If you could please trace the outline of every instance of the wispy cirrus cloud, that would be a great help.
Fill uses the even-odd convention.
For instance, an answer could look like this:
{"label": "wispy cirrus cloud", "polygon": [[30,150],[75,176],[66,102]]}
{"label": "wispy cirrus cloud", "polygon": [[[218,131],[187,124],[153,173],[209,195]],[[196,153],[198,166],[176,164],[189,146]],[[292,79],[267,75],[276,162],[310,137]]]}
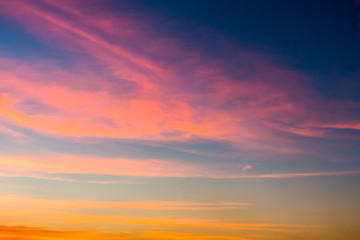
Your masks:
{"label": "wispy cirrus cloud", "polygon": [[241,209],[255,205],[251,203],[229,202],[197,202],[175,201],[143,201],[121,202],[103,202],[99,201],[77,200],[62,200],[46,199],[32,198],[9,195],[3,195],[0,201],[3,207],[9,209],[21,205],[25,209],[49,209],[67,211],[71,209],[138,209],[161,210],[184,210],[193,211],[216,210],[228,210]]}
{"label": "wispy cirrus cloud", "polygon": [[29,137],[18,131],[12,129],[5,126],[0,126],[0,133],[5,135],[9,137],[10,137],[10,139],[19,144],[23,144],[29,141]]}
{"label": "wispy cirrus cloud", "polygon": [[[4,187],[12,192],[24,191],[34,197],[0,194],[0,222],[12,226],[0,228],[0,238],[12,240],[35,239],[103,239],[121,240],[196,239],[202,240],[295,239],[327,222],[332,213],[319,198],[304,198],[318,186],[293,193],[294,184],[310,183],[312,177],[324,177],[319,186],[336,179],[325,176],[342,176],[359,175],[358,156],[360,104],[356,101],[326,98],[312,85],[318,78],[294,69],[268,55],[242,48],[240,43],[223,38],[220,34],[200,33],[200,39],[194,41],[192,33],[182,32],[154,16],[140,14],[126,8],[111,9],[110,1],[12,0],[0,0],[0,13],[24,38],[24,48],[32,48],[26,37],[41,44],[46,50],[25,57],[15,51],[0,56],[0,176]],[[354,204],[352,200],[338,197],[326,204],[333,204]],[[311,178],[286,181],[273,181],[268,179],[286,179],[290,178]],[[336,217],[348,214],[341,207]],[[278,199],[281,192],[290,199]]]}
{"label": "wispy cirrus cloud", "polygon": [[[189,234],[189,229],[193,229],[196,232],[206,232],[206,229],[219,229],[236,232],[229,234],[228,238],[241,236],[235,231],[249,231],[272,232],[286,233],[291,232],[300,232],[306,229],[316,228],[319,226],[296,224],[287,224],[267,222],[254,222],[245,218],[239,222],[239,219],[204,218],[193,214],[195,211],[203,214],[210,210],[210,212],[216,212],[213,216],[219,216],[226,212],[243,211],[254,206],[252,203],[229,202],[199,202],[161,201],[107,202],[83,200],[61,200],[34,198],[2,194],[0,210],[1,209],[0,217],[7,220],[7,216],[17,214],[21,212],[21,216],[9,222],[14,226],[20,223],[29,226],[46,226],[46,228],[65,229],[76,231],[80,229],[84,232],[91,230],[89,234],[99,234],[110,233],[114,231],[118,231],[113,237],[122,237],[120,226],[129,226],[126,236],[130,239],[136,239],[143,236],[143,234],[148,235],[148,231],[159,228],[165,231],[170,231],[175,228],[184,235]],[[34,213],[41,214],[41,217],[33,218]],[[148,216],[149,212],[156,213],[154,216]],[[178,213],[174,215],[168,214],[169,211]],[[211,235],[206,235],[212,240]],[[161,235],[161,231],[156,233]],[[217,237],[221,239],[221,234]]]}
{"label": "wispy cirrus cloud", "polygon": [[[279,133],[285,132],[300,136],[321,137],[328,131],[327,125],[346,124],[356,124],[356,120],[349,113],[360,106],[338,103],[326,104],[306,83],[307,76],[269,62],[262,57],[248,52],[239,53],[237,59],[237,71],[227,71],[226,64],[216,60],[206,60],[209,56],[186,48],[176,41],[161,46],[157,43],[163,39],[155,36],[157,30],[147,27],[131,18],[118,17],[100,8],[96,14],[101,18],[96,21],[86,15],[88,10],[86,3],[81,11],[76,7],[81,2],[33,2],[16,1],[4,3],[4,8],[9,16],[16,19],[39,37],[46,40],[55,39],[56,43],[73,53],[80,51],[89,57],[76,59],[79,69],[71,72],[57,67],[47,70],[21,64],[16,60],[7,64],[13,68],[2,69],[3,90],[7,95],[2,96],[9,104],[2,106],[2,115],[24,126],[46,133],[74,136],[93,136],[157,140],[184,140],[195,137],[220,140],[243,144],[251,148],[294,152],[298,151],[296,142],[289,141]],[[29,115],[29,109],[24,108],[24,103],[30,100],[49,106],[53,111]],[[101,68],[101,72],[97,73],[83,67],[85,65]],[[171,56],[177,55],[177,62],[169,64]],[[165,54],[159,56],[150,50],[152,49]],[[20,65],[26,71],[17,71]],[[336,116],[329,111],[336,111]],[[49,76],[54,80],[48,82]],[[18,4],[23,8],[17,9]]]}
{"label": "wispy cirrus cloud", "polygon": [[48,155],[32,157],[14,156],[8,156],[4,155],[0,156],[2,165],[0,168],[3,172],[0,175],[4,177],[22,177],[60,181],[90,183],[103,184],[128,183],[121,181],[111,181],[101,180],[91,181],[77,180],[73,178],[59,176],[62,174],[95,174],[104,176],[109,175],[147,177],[186,178],[234,179],[269,178],[278,178],[276,179],[322,176],[330,176],[353,175],[360,174],[360,169],[313,172],[309,171],[305,172],[269,173],[264,173],[260,174],[255,172],[250,174],[244,172],[251,169],[248,165],[234,169],[232,163],[214,164],[206,163],[186,162],[179,160],[149,159],[129,159],[107,158],[58,154],[48,154]]}
{"label": "wispy cirrus cloud", "polygon": [[[82,173],[93,174],[117,175],[134,176],[161,177],[206,177],[213,175],[221,174],[222,172],[202,164],[192,163],[186,163],[179,161],[173,161],[157,159],[130,159],[108,158],[103,158],[84,156],[62,155],[54,154],[54,155],[30,157],[16,156],[1,156],[2,165],[0,169],[16,173],[27,173],[27,176],[31,177],[36,173],[73,173],[84,174]],[[54,168],[55,165],[59,167]]]}

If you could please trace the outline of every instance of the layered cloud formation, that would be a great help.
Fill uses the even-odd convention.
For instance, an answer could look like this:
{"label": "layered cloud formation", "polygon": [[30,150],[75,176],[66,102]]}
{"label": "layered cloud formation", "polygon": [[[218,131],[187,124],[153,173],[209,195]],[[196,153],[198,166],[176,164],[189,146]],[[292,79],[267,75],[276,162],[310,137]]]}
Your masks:
{"label": "layered cloud formation", "polygon": [[[112,9],[111,1],[14,0],[10,1],[0,0],[2,17],[24,37],[21,51],[9,43],[5,49],[1,48],[0,65],[0,177],[8,179],[32,179],[31,181],[59,182],[84,186],[107,185],[114,188],[118,184],[130,185],[135,183],[122,177],[140,177],[143,182],[158,178],[205,179],[212,181],[218,179],[274,179],[353,175],[360,173],[358,157],[360,153],[360,102],[349,97],[338,99],[324,97],[321,91],[313,87],[318,78],[290,67],[277,57],[262,54],[220,34],[199,28],[200,41],[186,31],[178,30],[182,23],[166,22],[150,13],[127,8]],[[68,194],[52,200],[42,194],[32,197],[6,195],[1,201],[8,207],[0,217],[15,216],[23,220],[0,228],[0,236],[6,239],[29,239],[26,234],[35,238],[86,239],[272,239],[262,232],[302,232],[317,228],[317,224],[285,224],[280,221],[257,221],[252,217],[250,222],[240,223],[227,211],[233,209],[240,210],[257,204],[234,201],[201,201],[167,200],[97,201],[89,199],[72,200]],[[219,211],[229,218],[206,220],[199,218],[189,221],[190,214],[172,216],[152,214],[139,214],[138,209],[166,211]],[[77,222],[87,222],[82,227],[90,232],[62,231],[48,231],[41,228],[65,229]],[[229,235],[202,235],[204,230],[185,231],[192,227],[199,229],[211,228],[231,231]],[[111,234],[116,224],[130,224],[132,233]],[[106,211],[110,209],[137,209],[135,213],[113,216]],[[45,212],[48,218],[37,220],[32,219],[35,210],[27,212],[29,208]],[[109,231],[91,231],[98,223]],[[24,210],[21,214],[13,205],[17,200]],[[154,228],[141,229],[132,225],[150,225]],[[258,230],[260,235],[244,233]],[[39,228],[17,227],[22,224]],[[50,214],[60,214],[54,220]],[[76,209],[76,214],[68,209]]]}
{"label": "layered cloud formation", "polygon": [[[175,38],[166,32],[166,26],[159,28],[135,18],[129,14],[119,15],[102,8],[93,9],[96,2],[73,1],[64,3],[59,1],[12,1],[3,3],[2,12],[21,24],[36,37],[68,53],[60,60],[33,59],[29,61],[10,58],[1,58],[1,85],[0,110],[4,123],[8,124],[7,133],[18,139],[21,133],[15,133],[11,126],[23,127],[44,134],[75,137],[94,137],[141,140],[161,142],[166,141],[184,142],[196,139],[224,142],[236,147],[280,154],[301,154],[322,155],[316,150],[309,148],[307,142],[314,142],[322,148],[327,148],[321,139],[336,141],[338,129],[358,129],[359,104],[350,101],[342,102],[322,98],[311,87],[312,77],[269,61],[266,57],[237,47],[231,41],[216,47],[223,49],[222,58],[216,57],[213,53],[192,47],[184,40]],[[204,39],[204,45],[214,46],[210,40]],[[225,51],[234,46],[234,52]],[[71,61],[66,67],[63,61]]]}

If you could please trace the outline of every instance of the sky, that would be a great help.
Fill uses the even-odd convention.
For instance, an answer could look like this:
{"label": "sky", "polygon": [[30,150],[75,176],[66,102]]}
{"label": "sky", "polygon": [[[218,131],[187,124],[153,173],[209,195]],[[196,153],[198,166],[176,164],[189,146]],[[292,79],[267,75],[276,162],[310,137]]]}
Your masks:
{"label": "sky", "polygon": [[289,240],[354,240],[359,238],[360,228],[360,2],[343,0],[311,1],[259,0],[255,1],[205,0],[189,1],[147,0],[0,0],[0,238],[6,240],[51,239],[88,240]]}

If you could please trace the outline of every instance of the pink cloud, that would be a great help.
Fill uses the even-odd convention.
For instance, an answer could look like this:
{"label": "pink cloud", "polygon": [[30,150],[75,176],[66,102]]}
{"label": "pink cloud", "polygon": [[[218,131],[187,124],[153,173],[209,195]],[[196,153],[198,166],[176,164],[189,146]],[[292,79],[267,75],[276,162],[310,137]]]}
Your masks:
{"label": "pink cloud", "polygon": [[50,154],[46,156],[27,157],[19,156],[1,156],[1,170],[8,172],[3,176],[15,176],[32,177],[42,179],[65,181],[76,181],[72,179],[43,176],[39,173],[48,174],[65,173],[88,174],[120,175],[129,176],[165,177],[196,177],[223,176],[227,175],[226,171],[217,169],[213,166],[203,164],[191,163],[186,163],[179,161],[175,161],[152,159],[121,159],[101,158],[81,156],[76,156],[61,154]]}
{"label": "pink cloud", "polygon": [[246,166],[242,167],[243,172],[244,171],[249,170],[253,168],[253,166],[249,165],[244,165]]}
{"label": "pink cloud", "polygon": [[[5,118],[18,124],[44,133],[71,136],[94,136],[133,139],[186,141],[191,138],[201,138],[226,141],[253,149],[262,149],[287,153],[299,153],[303,151],[293,142],[280,135],[279,131],[301,136],[322,137],[328,132],[327,126],[355,126],[359,124],[347,113],[360,108],[356,105],[335,103],[329,104],[320,99],[307,85],[307,76],[284,68],[270,62],[263,57],[247,52],[240,53],[234,60],[239,65],[246,63],[246,67],[240,67],[236,75],[248,76],[239,79],[232,74],[227,73],[225,63],[219,60],[211,59],[204,53],[185,48],[180,40],[162,39],[155,34],[160,31],[128,16],[117,16],[101,8],[91,12],[97,16],[96,21],[87,15],[91,5],[76,1],[46,1],[32,2],[19,0],[3,2],[3,12],[20,22],[41,39],[47,41],[51,40],[71,53],[83,52],[87,57],[76,57],[79,68],[69,71],[56,67],[54,63],[28,63],[17,60],[1,59],[5,67],[0,70],[0,80],[3,92],[0,108],[0,114]],[[54,111],[29,114],[32,110],[22,106],[28,99],[50,107]],[[94,73],[90,68],[102,65],[102,73]],[[179,60],[175,64],[170,64],[168,60],[175,57]],[[158,44],[166,40],[167,44]],[[254,69],[251,75],[248,69]],[[329,114],[334,111],[341,114]],[[115,79],[116,83],[108,79]]]}

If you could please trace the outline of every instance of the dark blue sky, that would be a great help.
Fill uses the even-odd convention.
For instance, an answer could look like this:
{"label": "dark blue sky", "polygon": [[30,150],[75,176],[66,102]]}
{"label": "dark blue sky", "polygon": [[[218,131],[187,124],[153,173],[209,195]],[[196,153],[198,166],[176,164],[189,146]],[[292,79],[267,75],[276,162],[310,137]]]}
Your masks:
{"label": "dark blue sky", "polygon": [[[178,21],[186,31],[193,32],[194,28],[202,27],[222,33],[250,49],[272,56],[291,67],[309,74],[314,77],[313,86],[329,98],[350,98],[360,100],[355,96],[360,89],[358,82],[360,75],[359,67],[360,63],[360,33],[359,8],[354,1],[346,0],[311,1],[310,0],[296,1],[279,0],[273,1],[262,0],[252,1],[236,0],[216,1],[202,0],[192,1],[186,0],[180,1],[157,0],[153,1],[135,0],[137,1],[129,1],[128,6],[134,9],[141,9],[142,14],[147,8],[149,13],[158,15],[165,21]],[[119,4],[114,0],[114,6]]]}
{"label": "dark blue sky", "polygon": [[[147,11],[149,19],[155,15],[165,26],[176,22],[176,27],[173,31],[177,33],[182,32],[187,33],[188,38],[201,43],[204,39],[197,32],[200,28],[222,34],[243,47],[247,49],[265,54],[284,65],[310,75],[314,79],[311,83],[326,99],[339,98],[360,101],[359,95],[360,87],[359,81],[360,75],[360,8],[353,0],[303,1],[293,1],[279,0],[273,1],[259,0],[255,1],[233,0],[220,1],[216,0],[178,1],[158,0],[150,1],[140,0],[121,2],[113,0],[110,5],[114,11],[122,11],[121,9],[131,9],[143,16]],[[61,51],[33,38],[13,23],[9,24],[0,18],[1,30],[4,33],[0,40],[12,54],[17,53],[24,57],[38,55],[45,53],[49,57],[62,55]],[[211,51],[216,51],[212,44],[210,39]]]}

